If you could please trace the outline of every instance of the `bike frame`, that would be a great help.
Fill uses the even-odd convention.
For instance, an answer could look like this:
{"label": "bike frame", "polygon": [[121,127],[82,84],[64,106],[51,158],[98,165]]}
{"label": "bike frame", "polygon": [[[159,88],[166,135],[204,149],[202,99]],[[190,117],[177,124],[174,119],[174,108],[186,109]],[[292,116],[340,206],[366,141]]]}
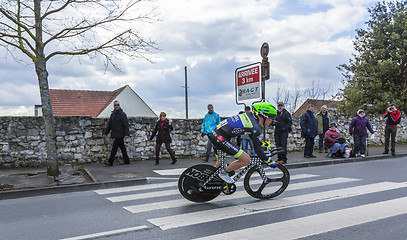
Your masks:
{"label": "bike frame", "polygon": [[[256,166],[258,167],[260,175],[264,183],[268,180],[267,176],[265,175],[263,163],[264,161],[257,157],[250,157],[250,163],[241,170],[238,174],[233,177],[233,181],[235,182],[237,181],[252,168]],[[220,189],[224,186],[215,186],[211,187],[207,186],[208,183],[218,176],[218,175],[223,168],[226,168],[225,162],[224,160],[225,156],[223,152],[219,151],[220,161],[221,166],[205,181],[199,189],[199,191],[214,189]],[[276,154],[280,151],[281,151],[281,148],[278,148],[274,149],[270,152],[272,156]]]}

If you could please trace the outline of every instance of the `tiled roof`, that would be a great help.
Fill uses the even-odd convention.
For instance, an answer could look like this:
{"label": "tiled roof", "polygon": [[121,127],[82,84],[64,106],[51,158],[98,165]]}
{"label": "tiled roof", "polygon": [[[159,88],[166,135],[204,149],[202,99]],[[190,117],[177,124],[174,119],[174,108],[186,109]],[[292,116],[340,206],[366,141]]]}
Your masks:
{"label": "tiled roof", "polygon": [[340,101],[334,100],[323,100],[311,99],[307,99],[292,115],[293,118],[299,118],[307,109],[309,104],[313,104],[314,106],[315,113],[319,112],[321,107],[324,105],[326,105],[327,106],[329,111],[332,111],[332,109],[336,109],[337,108]]}
{"label": "tiled roof", "polygon": [[97,117],[119,94],[126,86],[113,91],[100,91],[78,90],[68,90],[50,89],[50,96],[53,114],[55,116],[86,116]]}

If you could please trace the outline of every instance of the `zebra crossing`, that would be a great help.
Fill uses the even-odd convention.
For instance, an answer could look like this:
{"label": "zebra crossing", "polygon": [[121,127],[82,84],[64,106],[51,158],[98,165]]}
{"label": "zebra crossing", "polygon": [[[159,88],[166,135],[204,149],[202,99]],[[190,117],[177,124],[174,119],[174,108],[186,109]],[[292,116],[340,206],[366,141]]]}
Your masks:
{"label": "zebra crossing", "polygon": [[[283,194],[272,200],[258,200],[250,197],[243,189],[243,181],[237,182],[238,191],[231,195],[222,194],[208,203],[192,203],[181,196],[177,188],[177,181],[94,191],[114,204],[119,204],[128,212],[145,217],[146,225],[165,231],[194,226],[205,226],[205,224],[220,222],[262,214],[315,204],[340,200],[350,200],[355,197],[382,193],[388,191],[407,188],[407,182],[388,182],[366,183],[362,179],[341,177],[325,179],[319,175],[311,174],[297,174],[291,176],[291,183]],[[267,239],[274,239],[268,234],[275,229],[279,230],[278,239],[293,239],[321,234],[326,232],[375,221],[400,215],[407,214],[407,196],[394,199],[369,203],[343,209],[330,211],[329,209],[325,212],[278,222],[268,222],[260,226],[250,227],[230,231],[212,232],[203,236],[195,236],[195,239],[259,239],[262,235]],[[281,227],[289,223],[290,229]]]}

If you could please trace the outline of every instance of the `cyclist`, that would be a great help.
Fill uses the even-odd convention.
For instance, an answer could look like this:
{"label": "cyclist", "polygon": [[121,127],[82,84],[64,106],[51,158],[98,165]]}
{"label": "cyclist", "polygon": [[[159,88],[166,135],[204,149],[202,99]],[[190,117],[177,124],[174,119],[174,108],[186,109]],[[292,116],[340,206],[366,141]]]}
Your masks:
{"label": "cyclist", "polygon": [[[267,125],[268,126],[272,123],[277,113],[275,108],[272,104],[264,102],[256,103],[252,106],[253,111],[233,116],[219,123],[210,136],[210,139],[215,147],[232,156],[237,159],[224,169],[221,170],[219,177],[227,183],[233,183],[233,181],[229,175],[230,172],[245,166],[249,164],[250,160],[250,156],[236,145],[230,142],[230,138],[244,134],[248,134],[253,142],[255,151],[259,158],[265,161],[270,167],[274,168],[279,164],[276,162],[271,160],[271,157],[267,157],[261,147],[263,143],[257,138],[261,133],[261,126]],[[217,162],[217,167],[220,165]]]}

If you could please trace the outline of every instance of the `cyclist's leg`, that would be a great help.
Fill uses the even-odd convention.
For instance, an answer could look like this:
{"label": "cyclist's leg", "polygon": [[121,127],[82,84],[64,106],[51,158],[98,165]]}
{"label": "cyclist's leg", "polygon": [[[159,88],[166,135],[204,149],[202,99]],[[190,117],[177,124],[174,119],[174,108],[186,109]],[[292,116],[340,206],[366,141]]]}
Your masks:
{"label": "cyclist's leg", "polygon": [[240,149],[240,151],[236,154],[233,156],[237,159],[231,163],[226,169],[227,172],[230,172],[241,168],[249,164],[250,162],[250,157],[247,153]]}
{"label": "cyclist's leg", "polygon": [[216,148],[232,156],[237,159],[237,160],[231,163],[226,169],[226,171],[230,172],[245,166],[249,164],[250,160],[250,156],[237,146],[226,139],[216,131],[214,131],[211,136],[210,138],[212,142]]}

